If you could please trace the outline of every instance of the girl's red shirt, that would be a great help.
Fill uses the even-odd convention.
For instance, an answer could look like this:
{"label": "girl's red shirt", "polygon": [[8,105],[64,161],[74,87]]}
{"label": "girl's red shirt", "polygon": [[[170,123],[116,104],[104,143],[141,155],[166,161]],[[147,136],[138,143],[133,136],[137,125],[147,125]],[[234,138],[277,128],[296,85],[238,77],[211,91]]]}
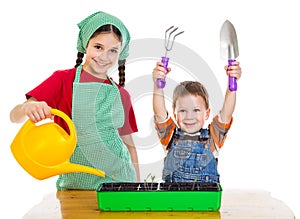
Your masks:
{"label": "girl's red shirt", "polygon": [[[26,94],[26,98],[34,97],[37,101],[44,101],[52,108],[58,109],[62,111],[72,118],[72,96],[73,82],[75,77],[76,67],[71,69],[55,71],[52,75],[35,88],[27,93]],[[119,132],[120,136],[125,135],[131,134],[138,131],[136,120],[132,104],[130,95],[127,90],[120,86],[114,82],[118,86],[120,93],[123,106],[124,110],[125,119],[123,127],[119,128]],[[109,80],[100,79],[93,76],[83,70],[81,75],[80,82],[97,82],[110,84]],[[69,132],[68,126],[62,118],[56,116],[54,120],[58,124],[68,132]]]}

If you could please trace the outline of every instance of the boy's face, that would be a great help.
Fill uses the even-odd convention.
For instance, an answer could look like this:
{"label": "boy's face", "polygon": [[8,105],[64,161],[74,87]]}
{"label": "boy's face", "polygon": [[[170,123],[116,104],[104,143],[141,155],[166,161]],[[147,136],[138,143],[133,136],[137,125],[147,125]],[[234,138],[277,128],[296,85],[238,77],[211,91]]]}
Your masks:
{"label": "boy's face", "polygon": [[194,133],[199,131],[203,126],[206,120],[209,118],[210,110],[205,108],[205,104],[204,99],[200,96],[191,95],[187,95],[182,97],[181,98],[180,96],[176,102],[176,107],[174,113],[176,119],[178,124],[182,131],[189,133]]}

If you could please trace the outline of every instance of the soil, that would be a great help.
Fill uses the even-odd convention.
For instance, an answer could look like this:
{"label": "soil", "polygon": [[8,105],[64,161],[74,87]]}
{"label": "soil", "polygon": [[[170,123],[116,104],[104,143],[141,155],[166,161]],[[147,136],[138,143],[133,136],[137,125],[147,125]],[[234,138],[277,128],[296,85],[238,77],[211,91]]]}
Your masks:
{"label": "soil", "polygon": [[156,191],[158,188],[158,183],[146,182],[148,183],[127,183],[117,182],[115,183],[103,183],[99,189],[97,190],[100,191]]}
{"label": "soil", "polygon": [[190,182],[176,182],[174,183],[160,183],[160,190],[165,191],[219,191],[220,189],[218,184],[216,183]]}

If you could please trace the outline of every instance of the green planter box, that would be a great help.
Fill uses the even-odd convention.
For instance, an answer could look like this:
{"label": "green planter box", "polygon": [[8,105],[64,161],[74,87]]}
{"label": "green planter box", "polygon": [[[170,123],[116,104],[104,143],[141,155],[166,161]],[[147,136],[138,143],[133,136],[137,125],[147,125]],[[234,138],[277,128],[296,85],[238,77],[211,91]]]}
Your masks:
{"label": "green planter box", "polygon": [[97,190],[98,208],[102,211],[217,211],[220,209],[222,193],[221,185],[217,183],[153,183],[150,182],[146,183],[103,183]]}

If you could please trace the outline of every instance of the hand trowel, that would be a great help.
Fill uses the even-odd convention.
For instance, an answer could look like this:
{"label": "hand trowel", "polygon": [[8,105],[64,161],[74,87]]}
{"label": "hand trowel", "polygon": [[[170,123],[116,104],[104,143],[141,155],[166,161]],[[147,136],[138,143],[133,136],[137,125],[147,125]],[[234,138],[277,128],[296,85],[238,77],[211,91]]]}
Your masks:
{"label": "hand trowel", "polygon": [[[220,50],[221,58],[227,60],[228,60],[228,66],[232,66],[232,62],[236,61],[236,59],[239,55],[238,42],[236,33],[235,29],[233,25],[230,21],[226,20],[223,24],[221,28],[220,35]],[[229,76],[228,77],[228,87],[230,91],[236,91],[237,89],[237,85],[236,78]]]}

